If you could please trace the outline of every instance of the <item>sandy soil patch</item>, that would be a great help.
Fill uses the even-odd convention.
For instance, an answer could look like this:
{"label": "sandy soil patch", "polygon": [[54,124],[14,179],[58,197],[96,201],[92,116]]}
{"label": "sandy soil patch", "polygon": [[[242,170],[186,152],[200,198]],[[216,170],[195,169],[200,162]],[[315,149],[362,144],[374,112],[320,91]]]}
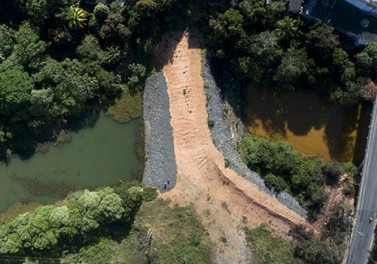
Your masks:
{"label": "sandy soil patch", "polygon": [[201,58],[200,54],[202,45],[200,35],[191,33],[177,34],[168,37],[162,43],[157,51],[161,55],[160,60],[167,83],[170,102],[171,124],[173,129],[174,147],[177,166],[177,184],[174,189],[161,195],[163,198],[172,200],[175,204],[184,205],[192,203],[207,229],[216,248],[215,259],[217,263],[249,263],[252,258],[248,252],[242,226],[243,222],[247,222],[250,227],[256,227],[265,222],[272,230],[281,235],[286,235],[292,226],[300,224],[310,228],[306,220],[277,201],[277,199],[261,191],[254,185],[230,169],[225,167],[224,158],[213,144],[208,126],[203,77],[201,75]]}

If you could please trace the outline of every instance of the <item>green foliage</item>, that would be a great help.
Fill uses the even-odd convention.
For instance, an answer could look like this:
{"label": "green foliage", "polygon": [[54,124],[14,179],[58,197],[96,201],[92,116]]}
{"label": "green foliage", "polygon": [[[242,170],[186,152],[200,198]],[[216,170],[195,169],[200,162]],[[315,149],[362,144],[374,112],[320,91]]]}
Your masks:
{"label": "green foliage", "polygon": [[[83,247],[75,253],[68,254],[63,258],[61,263],[65,264],[88,263],[98,264],[115,263],[179,263],[211,263],[209,238],[194,212],[193,208],[187,207],[170,206],[168,201],[157,199],[148,203],[144,203],[136,214],[135,219],[130,231],[122,234],[120,238],[116,239],[101,237],[96,241]],[[152,226],[152,241],[149,240],[148,232]]]}
{"label": "green foliage", "polygon": [[333,66],[334,76],[336,76],[341,82],[346,84],[354,80],[356,75],[355,71],[355,67],[354,63],[350,61],[348,54],[343,50],[339,48],[336,48],[333,54]]}
{"label": "green foliage", "polygon": [[322,187],[326,181],[331,184],[337,183],[340,176],[348,171],[351,177],[357,173],[354,164],[345,164],[337,162],[327,163],[317,159],[305,157],[293,150],[290,144],[280,141],[276,141],[272,142],[265,139],[247,134],[244,134],[240,145],[240,149],[246,163],[251,170],[256,171],[264,177],[266,183],[278,191],[286,190],[292,194],[300,203],[308,208],[314,218],[316,213],[320,210],[323,204],[327,199],[327,194]]}
{"label": "green foliage", "polygon": [[84,39],[82,41],[81,45],[78,46],[76,50],[76,55],[77,53],[78,58],[92,60],[102,62],[104,58],[104,53],[100,46],[98,39],[94,36],[90,34],[91,35],[86,35]]}
{"label": "green foliage", "polygon": [[252,263],[259,264],[268,264],[293,263],[294,259],[294,255],[293,254],[294,250],[292,245],[288,242],[279,237],[273,236],[263,225],[255,229],[251,229],[245,228],[246,239],[249,247],[252,253]]}
{"label": "green foliage", "polygon": [[324,95],[328,96],[330,100],[344,104],[354,103],[361,97],[372,101],[376,93],[374,87],[370,85],[360,85],[356,82],[359,76],[370,77],[373,82],[377,78],[374,59],[376,45],[369,43],[364,51],[356,55],[356,59],[340,47],[340,43],[338,38],[330,27],[323,23],[314,23],[303,21],[299,18],[290,17],[286,15],[286,2],[278,1],[271,1],[267,6],[262,0],[243,0],[236,6],[209,18],[210,31],[207,40],[208,56],[218,58],[223,61],[222,65],[229,65],[237,79],[259,83],[268,88],[272,88],[279,92],[293,92],[298,88],[306,87],[317,91]]}
{"label": "green foliage", "polygon": [[58,11],[60,7],[65,4],[65,1],[57,0],[26,0],[25,10],[27,14],[30,18],[32,22],[38,26],[43,26],[45,21],[56,12]]}
{"label": "green foliage", "polygon": [[276,27],[276,31],[279,37],[283,39],[284,40],[288,40],[293,39],[297,36],[298,32],[298,26],[299,20],[293,19],[287,16],[285,16],[285,17],[277,22]]}
{"label": "green foliage", "polygon": [[330,184],[336,184],[338,181],[341,175],[343,175],[345,172],[344,165],[336,161],[334,162],[325,164],[322,169],[322,173],[326,176],[327,180]]}
{"label": "green foliage", "polygon": [[28,74],[19,69],[15,68],[13,69],[0,72],[0,99],[1,105],[0,107],[2,115],[10,118],[23,119],[27,113],[25,111],[27,107],[27,103],[30,98],[30,93],[33,88],[33,84],[32,80]]}
{"label": "green foliage", "polygon": [[69,255],[63,259],[61,263],[64,264],[90,263],[93,264],[112,264],[112,256],[115,252],[115,249],[113,247],[109,247],[109,244],[112,245],[115,243],[111,240],[103,238],[96,244],[86,246],[80,249],[80,251],[76,254]]}
{"label": "green foliage", "polygon": [[151,186],[147,186],[143,188],[142,197],[143,201],[152,201],[157,198],[157,192],[156,188],[155,188]]}
{"label": "green foliage", "polygon": [[377,77],[376,75],[377,65],[377,43],[371,42],[372,43],[368,43],[363,51],[356,55],[356,61],[357,69],[358,73],[362,76],[371,76],[373,79]]}
{"label": "green foliage", "polygon": [[308,59],[305,50],[299,50],[295,48],[289,48],[283,57],[281,63],[277,68],[275,73],[272,79],[277,82],[279,86],[278,90],[286,92],[291,92],[295,91],[295,86],[297,82],[300,77],[307,73],[308,69],[307,64]]}
{"label": "green foliage", "polygon": [[288,186],[284,179],[280,177],[278,177],[270,173],[264,177],[266,184],[270,186],[277,192],[283,191],[283,190],[287,189]]}
{"label": "green foliage", "polygon": [[104,54],[104,58],[106,63],[111,65],[117,63],[122,57],[122,53],[117,46],[115,47],[112,46],[107,48]]}
{"label": "green foliage", "polygon": [[108,16],[110,12],[110,11],[109,7],[102,3],[99,3],[95,6],[94,11],[94,15],[96,19],[99,23],[102,23]]}
{"label": "green foliage", "polygon": [[15,42],[18,37],[18,33],[14,30],[3,24],[1,24],[0,27],[0,63],[10,56],[13,50]]}
{"label": "green foliage", "polygon": [[24,250],[38,251],[45,250],[53,250],[58,244],[58,242],[66,242],[67,237],[71,239],[80,234],[84,234],[99,228],[101,225],[123,220],[128,221],[136,210],[140,203],[141,198],[134,198],[142,195],[134,187],[124,189],[129,195],[123,196],[124,200],[109,186],[96,192],[85,190],[80,194],[74,194],[67,198],[60,207],[46,206],[40,206],[32,213],[28,213],[22,214],[13,220],[0,226],[0,254],[9,254],[22,252]]}
{"label": "green foliage", "polygon": [[141,92],[137,91],[133,92],[132,93],[128,87],[124,87],[123,94],[122,92],[121,97],[116,99],[114,104],[109,106],[106,112],[108,114],[115,120],[119,122],[128,122],[133,119],[141,117],[142,113],[142,97]]}
{"label": "green foliage", "polygon": [[330,238],[332,242],[338,245],[344,243],[347,236],[348,236],[351,223],[349,219],[351,212],[351,208],[345,200],[336,204],[333,208],[331,212],[330,218],[327,222],[322,235],[324,240]]}
{"label": "green foliage", "polygon": [[230,160],[228,158],[224,158],[224,159],[225,168],[228,168],[231,164]]}
{"label": "green foliage", "polygon": [[44,53],[47,47],[47,44],[39,39],[39,37],[32,28],[32,26],[27,21],[20,26],[18,33],[18,36],[12,54],[8,59],[10,63],[14,66],[18,66],[19,65],[23,66],[25,70],[29,71],[34,71],[38,69],[45,56]]}
{"label": "green foliage", "polygon": [[326,25],[322,23],[316,23],[306,35],[306,42],[308,51],[322,66],[330,60],[335,49],[339,47],[340,45],[337,35],[332,34],[333,29]]}
{"label": "green foliage", "polygon": [[126,43],[129,39],[131,35],[131,32],[127,26],[126,20],[125,19],[119,11],[114,11],[109,14],[104,23],[101,27],[99,31],[99,35],[102,40],[106,40],[107,43],[112,43],[117,44],[122,48]]}
{"label": "green foliage", "polygon": [[70,6],[66,14],[66,20],[68,24],[69,28],[73,29],[74,30],[80,29],[84,27],[87,21],[87,14],[84,10],[79,7],[75,6]]}
{"label": "green foliage", "polygon": [[146,72],[146,69],[144,65],[136,63],[133,63],[129,65],[129,68],[131,72],[131,74],[128,78],[128,83],[129,87],[133,88],[139,85],[145,76]]}
{"label": "green foliage", "polygon": [[148,254],[149,261],[152,263],[210,263],[209,241],[204,229],[194,212],[193,208],[189,207],[169,206],[169,202],[159,199],[149,203],[143,204],[135,220],[142,219],[140,229],[147,231],[146,225],[153,226],[154,239],[152,241],[151,249]]}
{"label": "green foliage", "polygon": [[208,119],[208,125],[211,129],[215,124],[215,121],[212,119]]}
{"label": "green foliage", "polygon": [[[129,87],[132,92],[118,100],[126,103],[121,109],[128,116],[122,119],[136,118],[140,115],[141,101],[140,93],[142,84],[146,77],[154,68],[153,54],[155,50],[155,45],[163,32],[169,28],[186,28],[187,22],[208,24],[205,20],[209,17],[208,6],[206,2],[196,0],[190,1],[139,1],[134,5],[120,6],[117,0],[109,6],[100,3],[92,10],[85,5],[80,6],[75,0],[14,0],[0,5],[1,18],[0,29],[0,72],[4,75],[9,74],[8,70],[24,72],[31,77],[31,89],[27,88],[20,94],[24,101],[26,107],[17,112],[16,118],[3,115],[0,121],[0,157],[5,158],[7,149],[26,158],[31,155],[36,144],[40,141],[54,139],[55,131],[69,128],[72,120],[81,117],[89,112],[96,111],[102,106],[109,107],[119,95]],[[237,23],[230,10],[227,14],[227,20]],[[10,102],[2,108],[13,109],[18,107]],[[175,22],[179,16],[179,23]],[[24,85],[29,85],[28,80]],[[89,27],[86,26],[89,19]],[[127,103],[132,100],[132,104]]]}
{"label": "green foliage", "polygon": [[336,246],[324,242],[302,241],[295,249],[295,256],[302,258],[306,263],[311,264],[323,263],[334,264],[338,264],[342,262],[343,256],[343,250],[338,249]]}

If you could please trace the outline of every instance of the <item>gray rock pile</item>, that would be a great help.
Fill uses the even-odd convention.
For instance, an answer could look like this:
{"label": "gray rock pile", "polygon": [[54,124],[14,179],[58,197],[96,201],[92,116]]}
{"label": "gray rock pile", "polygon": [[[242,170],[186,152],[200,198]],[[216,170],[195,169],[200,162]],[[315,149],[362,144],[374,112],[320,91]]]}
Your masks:
{"label": "gray rock pile", "polygon": [[[260,190],[262,190],[271,195],[275,195],[280,202],[284,204],[289,208],[304,217],[307,217],[307,211],[299,205],[299,204],[291,195],[284,191],[277,194],[268,188],[266,186],[263,179],[256,172],[252,172],[243,162],[241,157],[236,149],[236,143],[232,138],[230,126],[224,117],[223,110],[226,105],[222,98],[220,89],[217,85],[215,80],[211,73],[210,66],[208,60],[203,58],[203,62],[202,67],[205,85],[206,89],[205,90],[207,97],[207,106],[208,118],[213,121],[213,125],[211,128],[211,135],[217,147],[230,162],[230,168],[250,181],[258,186]],[[228,84],[220,84],[223,85],[233,85],[230,83]]]}
{"label": "gray rock pile", "polygon": [[170,114],[169,98],[167,92],[167,85],[163,73],[158,73],[147,79],[144,90],[143,97],[143,114],[145,125],[145,147],[146,159],[143,178],[143,184],[155,186],[163,192],[168,190],[174,187],[176,183],[176,173],[177,169],[175,160],[173,136],[172,135],[172,128],[170,122],[171,117]]}

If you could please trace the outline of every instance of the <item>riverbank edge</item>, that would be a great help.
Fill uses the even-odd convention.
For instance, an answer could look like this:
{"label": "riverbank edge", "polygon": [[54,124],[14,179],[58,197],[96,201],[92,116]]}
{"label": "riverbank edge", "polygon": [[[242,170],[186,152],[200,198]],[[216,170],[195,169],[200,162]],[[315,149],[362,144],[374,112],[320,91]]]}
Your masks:
{"label": "riverbank edge", "polygon": [[174,148],[173,133],[170,121],[171,120],[169,99],[167,91],[167,86],[164,74],[162,72],[158,72],[147,79],[145,85],[143,93],[143,111],[145,138],[145,164],[142,183],[146,185],[151,185],[156,187],[162,192],[172,189],[176,184],[176,175],[177,169]]}
{"label": "riverbank edge", "polygon": [[[210,66],[210,62],[202,53],[202,69],[206,96],[207,98],[207,108],[208,118],[210,125],[211,136],[217,148],[229,163],[229,167],[240,175],[244,176],[248,180],[258,186],[259,189],[278,199],[278,201],[285,205],[290,209],[302,216],[306,218],[308,217],[307,211],[288,193],[284,191],[277,193],[268,188],[265,184],[263,179],[257,173],[250,170],[243,161],[237,150],[236,145],[237,143],[232,132],[231,124],[224,118],[225,112],[233,111],[225,99],[223,101],[221,91],[212,75]],[[231,82],[221,84],[232,86]],[[241,125],[242,121],[238,121]],[[230,87],[225,87],[230,89]]]}

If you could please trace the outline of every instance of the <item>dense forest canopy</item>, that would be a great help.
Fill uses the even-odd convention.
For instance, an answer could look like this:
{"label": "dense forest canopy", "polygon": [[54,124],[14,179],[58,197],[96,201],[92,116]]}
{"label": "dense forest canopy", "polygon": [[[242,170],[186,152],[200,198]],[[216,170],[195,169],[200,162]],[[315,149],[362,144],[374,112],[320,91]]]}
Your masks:
{"label": "dense forest canopy", "polygon": [[287,12],[287,2],[278,0],[267,3],[261,0],[245,0],[223,12],[210,17],[209,22],[210,29],[207,39],[209,55],[229,64],[239,80],[245,80],[260,83],[265,87],[274,89],[279,92],[293,92],[297,89],[312,89],[330,98],[335,103],[353,103],[362,98],[368,100],[374,99],[377,90],[375,85],[376,73],[376,43],[369,43],[365,49],[361,47],[347,51],[342,48],[338,36],[333,33],[333,29],[320,22],[314,23],[292,15]]}
{"label": "dense forest canopy", "polygon": [[1,1],[0,7],[0,155],[4,160],[11,152],[27,157],[34,151],[36,143],[55,138],[60,129],[69,128],[72,120],[112,104],[124,91],[141,90],[144,78],[154,70],[154,47],[164,32],[193,27],[199,28],[204,34],[209,57],[217,58],[221,65],[228,65],[239,81],[256,82],[280,92],[291,92],[303,88],[316,90],[336,102],[346,103],[355,102],[360,98],[373,99],[377,90],[375,85],[377,61],[377,43],[372,43],[353,51],[346,51],[341,48],[338,38],[327,25],[319,23],[315,24],[290,15],[287,11],[287,2],[279,0],[267,2],[261,0],[223,1],[175,0],[150,0],[126,1],[123,6],[117,1],[109,1],[105,4],[90,5],[71,0],[18,0],[14,1]]}
{"label": "dense forest canopy", "polygon": [[[123,92],[139,92],[144,79],[153,69],[153,55],[155,44],[162,32],[176,28],[185,28],[188,14],[183,6],[189,2],[193,9],[200,9],[200,2],[182,1],[130,1],[133,3],[121,6],[118,1],[108,1],[108,5],[100,3],[96,5],[87,5],[71,0],[59,1],[41,0],[18,0],[0,2],[0,156],[4,159],[12,152],[27,158],[33,152],[37,143],[55,138],[60,129],[70,128],[73,120],[113,104],[115,98],[120,97]],[[177,16],[183,19],[180,23],[171,23]],[[149,24],[153,19],[154,25]],[[194,12],[196,17],[198,12]]]}

